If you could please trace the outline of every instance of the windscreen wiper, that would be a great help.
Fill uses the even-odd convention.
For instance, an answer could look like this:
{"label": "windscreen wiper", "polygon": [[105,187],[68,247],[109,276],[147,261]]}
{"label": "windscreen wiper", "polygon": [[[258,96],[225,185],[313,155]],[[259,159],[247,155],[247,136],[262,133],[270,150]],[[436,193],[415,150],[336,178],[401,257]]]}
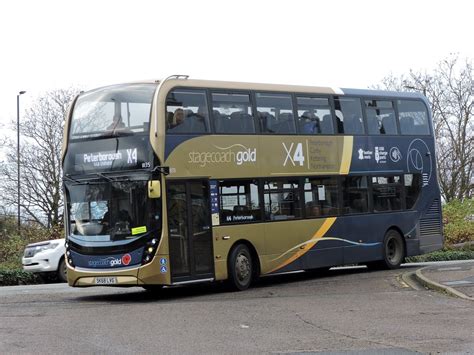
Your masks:
{"label": "windscreen wiper", "polygon": [[163,174],[164,175],[169,175],[170,171],[170,168],[168,167],[159,166],[155,166],[151,171],[153,173],[157,171]]}

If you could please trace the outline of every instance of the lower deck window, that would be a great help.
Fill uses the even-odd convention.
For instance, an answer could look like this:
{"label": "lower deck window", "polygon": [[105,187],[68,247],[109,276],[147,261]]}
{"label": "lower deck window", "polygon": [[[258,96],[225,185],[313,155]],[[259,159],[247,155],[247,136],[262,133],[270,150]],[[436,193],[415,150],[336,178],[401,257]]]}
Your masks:
{"label": "lower deck window", "polygon": [[367,176],[349,176],[342,179],[343,199],[343,208],[344,214],[368,213],[368,191]]}
{"label": "lower deck window", "polygon": [[401,189],[401,176],[372,176],[373,202],[373,207],[375,212],[389,211],[402,210]]}
{"label": "lower deck window", "polygon": [[422,179],[421,174],[405,174],[401,175],[371,176],[329,176],[282,178],[268,179],[270,178],[234,180],[220,180],[219,185],[219,211],[221,224],[250,223],[262,221],[275,221],[305,218],[315,218],[383,212],[400,211],[406,209],[413,209],[421,193]]}
{"label": "lower deck window", "polygon": [[334,216],[339,214],[338,199],[338,185],[336,177],[330,177],[328,178],[318,178],[306,179],[304,184],[305,208],[306,217]]}
{"label": "lower deck window", "polygon": [[219,183],[220,207],[220,219],[222,224],[235,223],[247,223],[261,220],[261,214],[257,182],[249,180],[240,181],[222,181]]}
{"label": "lower deck window", "polygon": [[299,188],[298,180],[289,180],[267,181],[264,182],[264,195],[265,217],[266,220],[283,220],[300,218],[302,214],[300,205]]}

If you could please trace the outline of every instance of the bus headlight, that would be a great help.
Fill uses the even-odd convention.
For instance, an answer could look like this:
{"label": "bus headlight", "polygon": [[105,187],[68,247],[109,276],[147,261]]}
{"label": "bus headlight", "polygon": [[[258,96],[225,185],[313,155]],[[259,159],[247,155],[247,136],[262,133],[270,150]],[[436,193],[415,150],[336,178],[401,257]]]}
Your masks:
{"label": "bus headlight", "polygon": [[68,264],[72,267],[74,267],[74,266],[70,249],[69,243],[66,241],[65,246],[66,250],[65,253],[67,260]]}
{"label": "bus headlight", "polygon": [[149,241],[146,244],[143,255],[142,261],[142,265],[149,263],[153,258],[156,252],[156,250],[158,246],[158,239],[154,238]]}

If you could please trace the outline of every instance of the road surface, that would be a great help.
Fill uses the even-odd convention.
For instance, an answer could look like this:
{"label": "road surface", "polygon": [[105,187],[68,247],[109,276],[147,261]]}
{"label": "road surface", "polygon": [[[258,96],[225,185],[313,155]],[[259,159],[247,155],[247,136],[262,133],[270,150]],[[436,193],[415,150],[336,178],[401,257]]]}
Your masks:
{"label": "road surface", "polygon": [[417,270],[412,266],[397,270],[371,272],[364,268],[348,268],[332,270],[325,276],[304,273],[264,278],[255,287],[244,292],[227,292],[223,286],[207,285],[166,289],[155,295],[138,288],[107,288],[103,287],[82,289],[71,288],[64,284],[0,287],[0,354],[33,353],[37,354],[66,353],[73,354],[96,353],[202,353],[211,354],[234,353],[333,354],[428,353],[447,352],[474,353],[474,303],[418,287],[414,290],[403,281],[402,274]]}

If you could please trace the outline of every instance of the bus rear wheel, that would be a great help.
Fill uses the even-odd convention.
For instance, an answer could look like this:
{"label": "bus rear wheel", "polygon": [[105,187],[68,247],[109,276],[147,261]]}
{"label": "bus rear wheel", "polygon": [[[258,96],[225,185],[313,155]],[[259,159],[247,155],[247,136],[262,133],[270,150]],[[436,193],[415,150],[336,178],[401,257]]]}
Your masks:
{"label": "bus rear wheel", "polygon": [[383,250],[383,254],[384,258],[382,262],[383,267],[387,269],[395,269],[399,267],[403,261],[405,256],[405,252],[404,243],[401,235],[395,230],[391,229],[386,234],[384,238]]}
{"label": "bus rear wheel", "polygon": [[395,230],[389,229],[385,235],[383,243],[383,260],[372,262],[367,263],[368,268],[375,270],[388,269],[395,269],[399,267],[404,260],[405,256],[405,249],[403,240],[402,236]]}
{"label": "bus rear wheel", "polygon": [[237,246],[233,248],[230,254],[228,264],[229,279],[230,285],[232,289],[240,291],[245,290],[249,287],[252,281],[254,271],[253,268],[253,262],[250,251],[246,245],[242,244],[238,244]]}

